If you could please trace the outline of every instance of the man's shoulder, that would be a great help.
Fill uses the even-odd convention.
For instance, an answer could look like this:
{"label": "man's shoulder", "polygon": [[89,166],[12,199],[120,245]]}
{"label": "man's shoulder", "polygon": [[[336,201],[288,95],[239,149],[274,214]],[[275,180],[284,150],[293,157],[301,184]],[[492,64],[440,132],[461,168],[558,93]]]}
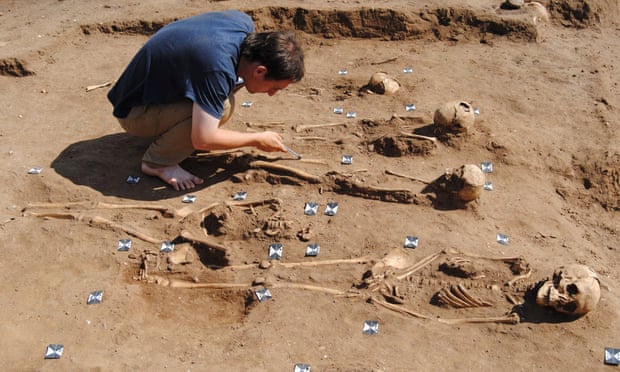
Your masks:
{"label": "man's shoulder", "polygon": [[248,27],[253,28],[253,22],[251,17],[247,14],[241,11],[237,10],[223,10],[225,11],[220,11],[204,13],[184,19],[177,22],[197,23],[207,25],[213,22],[222,23],[244,25]]}
{"label": "man's shoulder", "polygon": [[245,21],[253,22],[251,18],[248,14],[238,10],[224,10],[226,11],[217,12],[215,13],[220,13],[224,15],[239,19]]}

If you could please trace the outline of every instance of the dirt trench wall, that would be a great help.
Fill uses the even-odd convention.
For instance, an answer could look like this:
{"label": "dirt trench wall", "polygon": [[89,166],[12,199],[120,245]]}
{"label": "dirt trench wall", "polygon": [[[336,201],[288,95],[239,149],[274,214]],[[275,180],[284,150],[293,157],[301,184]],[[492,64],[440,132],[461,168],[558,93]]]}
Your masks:
{"label": "dirt trench wall", "polygon": [[[268,6],[256,9],[245,10],[253,19],[258,31],[281,29],[295,30],[324,38],[381,38],[387,40],[412,40],[474,42],[485,42],[495,37],[500,37],[519,42],[533,42],[539,39],[539,27],[531,15],[524,11],[504,11],[498,6],[494,8],[475,8],[454,6],[447,1],[448,6],[417,9],[410,5],[398,10],[386,8],[373,8],[363,7],[348,10],[320,9],[308,9],[301,7]],[[552,24],[575,28],[584,28],[615,25],[620,17],[620,6],[617,0],[550,0],[542,3],[549,12]],[[85,35],[96,33],[150,36],[168,23],[178,20],[177,18],[120,20],[80,25],[81,31]],[[15,77],[29,76],[36,73],[28,68],[27,60],[13,56],[0,61],[0,75]]]}
{"label": "dirt trench wall", "polygon": [[617,23],[620,13],[620,3],[616,0],[597,0],[593,1],[575,0],[553,0],[543,3],[547,8],[556,22],[566,27],[585,28],[598,25],[605,26],[610,26]]}
{"label": "dirt trench wall", "polygon": [[[444,40],[469,38],[477,40],[484,35],[488,34],[506,37],[513,40],[534,41],[538,34],[536,26],[525,19],[505,18],[499,16],[491,11],[483,13],[470,9],[453,7],[432,9],[427,9],[420,11],[400,11],[378,8],[362,8],[348,11],[338,10],[316,10],[303,8],[275,7],[265,7],[258,9],[245,10],[253,19],[258,31],[278,29],[291,29],[326,38],[348,37],[357,38],[384,38],[390,40],[423,39],[434,40]],[[96,32],[115,34],[140,35],[151,35],[166,24],[177,19],[166,19],[161,21],[143,20],[121,21],[82,25],[82,32],[87,35]]]}
{"label": "dirt trench wall", "polygon": [[461,37],[477,39],[487,34],[503,36],[516,40],[535,41],[538,34],[535,24],[513,19],[504,19],[494,14],[491,10],[486,14],[464,8],[449,7],[406,12],[377,8],[362,8],[350,11],[312,10],[301,8],[267,7],[248,11],[254,20],[258,30],[277,29],[293,29],[328,38],[346,37],[361,38],[385,38],[389,40],[423,39],[434,40],[447,40]]}
{"label": "dirt trench wall", "polygon": [[[292,29],[327,38],[349,37],[358,38],[384,38],[388,40],[425,39],[432,41],[471,39],[477,41],[488,35],[504,37],[517,41],[535,41],[538,36],[537,26],[526,12],[502,11],[498,8],[478,9],[450,5],[443,7],[416,9],[412,7],[397,10],[386,8],[372,8],[362,7],[350,10],[322,10],[299,7],[288,7],[268,6],[256,9],[245,10],[254,20],[258,31],[278,29]],[[553,0],[542,3],[548,10],[554,23],[558,23],[566,27],[582,28],[613,23],[619,16],[619,6],[617,1],[609,0],[588,1],[566,0]],[[134,20],[82,25],[82,33],[87,34],[94,32],[150,35],[177,18],[157,20]]]}

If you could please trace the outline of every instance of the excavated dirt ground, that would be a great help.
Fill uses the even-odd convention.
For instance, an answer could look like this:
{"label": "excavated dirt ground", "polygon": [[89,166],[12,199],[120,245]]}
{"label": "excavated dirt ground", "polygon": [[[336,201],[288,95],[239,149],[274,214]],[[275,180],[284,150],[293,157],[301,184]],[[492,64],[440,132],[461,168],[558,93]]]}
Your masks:
{"label": "excavated dirt ground", "polygon": [[[3,168],[0,200],[1,370],[186,371],[293,371],[296,364],[308,364],[313,371],[569,370],[608,370],[604,363],[605,347],[620,349],[620,179],[619,88],[620,16],[617,1],[543,1],[548,18],[532,2],[519,10],[503,9],[497,1],[356,1],[204,1],[192,0],[80,1],[75,0],[9,1],[0,2],[0,143]],[[207,11],[236,8],[250,13],[258,30],[296,29],[306,50],[306,78],[272,98],[240,91],[230,127],[240,131],[277,130],[303,158],[295,161],[289,154],[262,154],[250,149],[226,154],[198,154],[182,164],[208,181],[189,193],[176,192],[157,179],[139,174],[139,160],[148,142],[125,135],[113,117],[106,96],[109,86],[87,91],[86,87],[115,80],[147,37],[168,22]],[[595,269],[601,281],[601,298],[595,310],[576,320],[533,304],[533,293],[557,266],[581,263]],[[484,177],[493,186],[476,201],[461,205],[435,183],[449,169],[491,163],[494,169]],[[473,127],[461,134],[440,132],[432,119],[436,108],[449,101],[468,101],[477,113]],[[385,71],[401,84],[393,96],[368,93],[365,86],[373,72]],[[481,307],[452,308],[441,302],[462,285]],[[453,324],[451,320],[509,316],[520,319],[518,325],[490,322]],[[65,345],[60,360],[44,359],[48,344]],[[366,320],[379,322],[377,335],[362,332]],[[90,292],[103,290],[101,304],[86,304]],[[268,259],[273,244],[282,244],[281,260]],[[162,240],[175,243],[175,253],[159,253]],[[305,256],[307,244],[321,245],[317,257]],[[132,239],[129,252],[117,251],[120,239]],[[317,203],[317,215],[304,215],[306,203]],[[258,302],[257,291],[267,288],[273,298]],[[324,214],[328,203],[339,203],[335,216]],[[406,237],[417,237],[417,248],[404,248]],[[237,192],[247,192],[246,204],[232,200]],[[127,183],[128,176],[142,176],[138,184]],[[497,243],[498,233],[508,237],[508,244]],[[352,164],[342,164],[343,156],[351,156]],[[273,167],[292,167],[296,174]],[[191,194],[195,203],[182,202]]]}

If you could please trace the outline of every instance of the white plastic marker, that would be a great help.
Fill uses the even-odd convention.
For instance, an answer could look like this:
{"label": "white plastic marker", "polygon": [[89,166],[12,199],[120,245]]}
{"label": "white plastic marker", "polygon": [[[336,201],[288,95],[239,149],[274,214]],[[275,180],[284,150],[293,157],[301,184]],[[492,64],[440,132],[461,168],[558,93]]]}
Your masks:
{"label": "white plastic marker", "polygon": [[301,159],[302,157],[302,156],[293,150],[289,147],[285,145],[283,145],[287,151],[297,159]]}

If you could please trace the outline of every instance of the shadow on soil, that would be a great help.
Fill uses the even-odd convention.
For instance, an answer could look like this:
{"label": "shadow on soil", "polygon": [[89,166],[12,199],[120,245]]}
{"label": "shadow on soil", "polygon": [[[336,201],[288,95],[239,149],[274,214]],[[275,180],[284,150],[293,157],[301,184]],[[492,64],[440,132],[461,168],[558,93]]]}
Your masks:
{"label": "shadow on soil", "polygon": [[[150,201],[177,198],[185,192],[175,190],[168,186],[158,178],[145,175],[140,171],[140,162],[143,154],[150,143],[150,139],[137,138],[123,133],[118,133],[75,143],[64,149],[52,163],[52,167],[59,174],[67,178],[77,185],[87,186],[107,196],[114,196],[128,199]],[[193,173],[205,179],[204,183],[191,191],[196,192],[229,178],[235,172],[227,171],[223,172],[216,166],[209,166],[191,159],[182,163],[183,167]],[[128,182],[129,176],[139,176],[140,180],[136,185]]]}

